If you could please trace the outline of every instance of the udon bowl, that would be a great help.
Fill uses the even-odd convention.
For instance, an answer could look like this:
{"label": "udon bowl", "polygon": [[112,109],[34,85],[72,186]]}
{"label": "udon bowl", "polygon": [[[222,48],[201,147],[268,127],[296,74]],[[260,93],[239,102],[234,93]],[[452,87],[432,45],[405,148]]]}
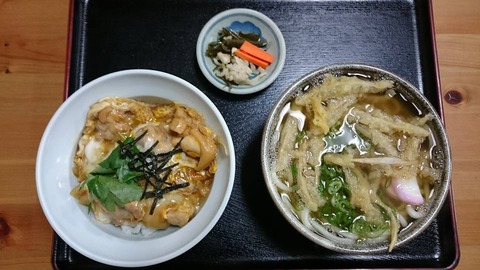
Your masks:
{"label": "udon bowl", "polygon": [[[86,84],[65,100],[52,117],[45,130],[39,146],[36,165],[36,184],[39,201],[47,219],[54,230],[68,245],[81,254],[100,263],[118,267],[141,267],[161,263],[177,257],[190,249],[202,240],[213,228],[221,216],[229,200],[233,186],[235,171],[235,155],[231,134],[220,112],[210,99],[197,88],[184,80],[170,74],[154,70],[135,69],[120,71],[105,75]],[[69,192],[79,183],[72,171],[77,144],[83,130],[89,108],[101,98],[113,96],[131,98],[151,103],[166,103],[177,102],[193,108],[203,116],[207,125],[215,132],[224,145],[217,153],[217,169],[209,195],[194,217],[183,227],[172,226],[163,230],[158,230],[147,236],[126,233],[112,224],[100,224],[86,206],[81,205]]]}
{"label": "udon bowl", "polygon": [[307,74],[291,85],[283,92],[274,104],[269,114],[264,127],[261,144],[261,164],[266,185],[273,202],[287,222],[292,226],[302,235],[322,247],[338,252],[353,254],[362,254],[381,253],[390,251],[390,239],[367,243],[363,241],[342,241],[345,237],[339,234],[332,234],[332,229],[326,223],[322,223],[320,229],[308,223],[313,219],[311,215],[301,216],[298,209],[294,210],[290,201],[280,190],[278,184],[280,180],[276,172],[276,166],[278,158],[279,132],[277,126],[282,119],[282,110],[294,98],[321,84],[328,73],[337,76],[356,76],[368,81],[386,79],[393,81],[396,91],[405,99],[413,103],[418,110],[433,114],[433,120],[428,123],[432,138],[436,141],[436,145],[431,149],[432,164],[440,172],[438,177],[434,182],[430,197],[422,207],[425,212],[423,216],[415,220],[410,224],[398,232],[398,240],[392,250],[394,250],[406,244],[426,230],[436,217],[445,201],[451,185],[451,157],[449,143],[443,123],[435,108],[423,94],[409,82],[390,72],[383,69],[371,66],[356,64],[346,64],[324,67]]}

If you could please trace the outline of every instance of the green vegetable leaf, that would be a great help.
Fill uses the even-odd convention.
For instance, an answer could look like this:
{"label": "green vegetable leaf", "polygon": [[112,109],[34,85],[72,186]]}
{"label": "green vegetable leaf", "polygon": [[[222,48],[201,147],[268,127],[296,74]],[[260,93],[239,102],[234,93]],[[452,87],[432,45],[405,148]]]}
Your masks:
{"label": "green vegetable leaf", "polygon": [[116,173],[115,169],[110,168],[106,168],[99,166],[97,166],[91,173],[91,175],[112,175]]}
{"label": "green vegetable leaf", "polygon": [[130,170],[129,165],[128,167],[129,160],[125,159],[120,162],[120,166],[116,171],[116,175],[120,181],[126,183],[130,183],[134,182],[134,180],[143,175],[143,173],[138,171],[134,171]]}
{"label": "green vegetable leaf", "polygon": [[[114,211],[116,206],[123,207],[124,204],[133,201],[138,200],[142,197],[143,189],[134,181],[144,173],[130,170],[128,165],[131,160],[129,157],[122,158],[121,153],[121,147],[117,146],[104,161],[103,161],[95,168],[84,182],[88,187],[89,191],[101,202],[102,202],[109,211]],[[135,140],[130,137],[124,140],[123,144],[130,144]],[[134,145],[130,145],[132,151],[137,152],[138,150]]]}
{"label": "green vegetable leaf", "polygon": [[107,197],[104,202],[103,202],[108,211],[112,212],[115,211],[116,204],[114,195],[111,193],[109,193]]}
{"label": "green vegetable leaf", "polygon": [[125,204],[132,201],[138,200],[142,197],[143,190],[140,186],[135,183],[128,183],[120,182],[117,178],[109,176],[98,175],[93,177],[87,184],[90,192],[98,198],[106,207],[110,211],[115,211],[115,204],[121,207]]}
{"label": "green vegetable leaf", "polygon": [[119,168],[121,164],[120,165],[121,160],[120,155],[120,147],[116,147],[110,154],[106,159],[99,163],[99,165],[101,168],[108,169],[117,169]]}
{"label": "green vegetable leaf", "polygon": [[[104,169],[108,169],[104,171],[106,171],[109,169],[113,169],[115,170],[121,167],[125,160],[129,161],[130,160],[127,156],[127,158],[122,158],[120,153],[121,149],[120,145],[114,149],[106,159],[99,163],[99,166]],[[129,144],[133,142],[135,138],[129,137],[122,142],[124,144]],[[139,152],[138,148],[132,144],[131,149],[135,152]],[[94,171],[105,172],[98,168]],[[104,173],[98,173],[101,174],[106,174]]]}
{"label": "green vegetable leaf", "polygon": [[97,198],[101,201],[103,202],[107,199],[109,191],[108,190],[103,183],[107,181],[106,179],[109,179],[116,180],[115,178],[106,176],[94,176],[88,180],[87,185],[89,192],[90,192]]}

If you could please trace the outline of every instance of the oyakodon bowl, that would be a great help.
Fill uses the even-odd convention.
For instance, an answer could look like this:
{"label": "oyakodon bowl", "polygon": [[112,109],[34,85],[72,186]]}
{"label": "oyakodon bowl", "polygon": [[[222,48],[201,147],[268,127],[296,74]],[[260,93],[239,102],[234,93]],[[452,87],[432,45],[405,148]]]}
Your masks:
{"label": "oyakodon bowl", "polygon": [[[208,234],[220,218],[229,200],[233,186],[235,171],[235,155],[231,134],[221,114],[211,100],[196,87],[178,77],[163,72],[152,70],[134,69],[115,72],[96,79],[82,87],[73,94],[60,106],[51,119],[46,128],[39,146],[36,165],[36,184],[38,196],[45,216],[56,233],[70,246],[78,252],[91,259],[108,265],[124,267],[141,267],[161,263],[176,257],[192,248]],[[97,221],[87,207],[80,204],[69,192],[78,185],[78,181],[72,171],[74,164],[73,160],[89,108],[101,98],[114,96],[131,98],[151,103],[167,103],[176,102],[194,109],[204,117],[207,125],[219,138],[223,145],[217,152],[217,169],[209,195],[194,217],[182,228],[172,226],[163,230],[158,230],[147,236],[139,234],[130,235],[111,224],[102,224]]]}
{"label": "oyakodon bowl", "polygon": [[[369,81],[375,81],[385,79],[393,81],[395,91],[404,99],[413,103],[415,108],[425,114],[429,113],[433,115],[433,119],[427,124],[431,132],[429,140],[435,141],[435,146],[430,149],[432,157],[431,165],[437,169],[439,173],[433,184],[433,188],[429,198],[421,208],[424,212],[423,217],[416,219],[409,225],[398,232],[398,239],[395,244],[394,249],[406,244],[424,231],[433,221],[441,209],[450,189],[451,181],[451,160],[450,147],[444,126],[441,119],[432,105],[421,92],[411,84],[394,74],[380,68],[358,64],[345,64],[325,67],[314,71],[304,76],[290,86],[277,100],[270,112],[264,127],[261,145],[261,164],[267,189],[274,203],[282,215],[297,231],[310,240],[317,244],[334,251],[355,254],[363,254],[389,252],[390,238],[381,241],[347,240],[353,236],[347,233],[338,233],[338,228],[331,228],[327,222],[316,222],[319,226],[312,226],[314,218],[309,214],[308,216],[302,215],[298,208],[303,206],[296,205],[295,210],[291,201],[279,187],[280,180],[276,169],[278,158],[280,134],[279,129],[280,123],[285,115],[287,104],[297,97],[322,84],[325,78],[329,74],[336,76],[354,76]],[[296,190],[298,186],[291,189]]]}

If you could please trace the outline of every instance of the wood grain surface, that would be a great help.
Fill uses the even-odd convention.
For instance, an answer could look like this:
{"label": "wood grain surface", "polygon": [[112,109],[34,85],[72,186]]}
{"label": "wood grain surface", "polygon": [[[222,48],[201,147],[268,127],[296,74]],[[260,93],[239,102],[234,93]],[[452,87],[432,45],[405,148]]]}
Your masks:
{"label": "wood grain surface", "polygon": [[[35,160],[40,139],[50,118],[63,100],[66,66],[69,0],[0,0],[0,211],[0,269],[52,269],[51,258],[53,232],[42,211],[37,196],[35,185]],[[480,269],[480,235],[477,230],[480,225],[480,142],[480,40],[480,0],[432,0],[433,6],[441,84],[446,125],[452,149],[453,161],[453,187],[461,256],[457,269]]]}

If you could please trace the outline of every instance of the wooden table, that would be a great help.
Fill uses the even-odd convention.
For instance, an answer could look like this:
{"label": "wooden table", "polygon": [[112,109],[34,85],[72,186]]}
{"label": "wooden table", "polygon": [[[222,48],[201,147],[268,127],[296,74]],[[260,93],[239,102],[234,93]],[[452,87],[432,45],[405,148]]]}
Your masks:
{"label": "wooden table", "polygon": [[[0,269],[51,269],[51,256],[53,232],[40,207],[35,186],[35,161],[38,145],[46,124],[63,100],[68,27],[69,1],[63,0],[0,0],[0,193]],[[434,15],[442,91],[444,96],[450,96],[450,101],[461,101],[455,105],[444,102],[444,113],[453,155],[453,183],[461,256],[458,269],[476,269],[480,267],[480,235],[477,230],[480,225],[480,128],[480,95],[475,92],[480,90],[480,0],[433,0]]]}

